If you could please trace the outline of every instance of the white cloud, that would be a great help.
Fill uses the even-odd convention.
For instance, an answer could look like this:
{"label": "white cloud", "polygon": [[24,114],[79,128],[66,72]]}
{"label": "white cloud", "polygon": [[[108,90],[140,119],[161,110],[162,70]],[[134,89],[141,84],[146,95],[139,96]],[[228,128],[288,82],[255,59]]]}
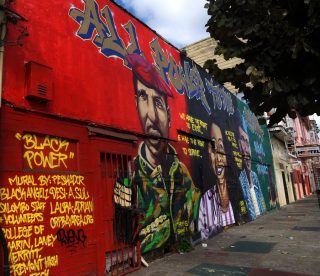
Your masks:
{"label": "white cloud", "polygon": [[118,0],[117,2],[125,8],[132,12],[137,17],[172,44],[179,48],[197,41],[210,36],[205,30],[205,25],[209,18],[207,11],[204,7],[206,0],[128,0]]}

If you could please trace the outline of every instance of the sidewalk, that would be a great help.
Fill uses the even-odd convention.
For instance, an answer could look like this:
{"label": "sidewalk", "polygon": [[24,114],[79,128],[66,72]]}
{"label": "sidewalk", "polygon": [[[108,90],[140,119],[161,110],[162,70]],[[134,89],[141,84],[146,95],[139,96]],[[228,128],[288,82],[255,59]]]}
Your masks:
{"label": "sidewalk", "polygon": [[160,259],[154,261],[146,268],[144,267],[137,272],[131,274],[132,276],[145,275],[156,276],[175,275],[256,275],[260,276],[269,275],[287,276],[292,275],[320,275],[320,211],[316,195],[313,195],[308,198],[303,199],[277,210],[271,212],[259,218],[255,221],[243,225],[230,228],[218,235],[207,241],[207,247],[203,247],[200,243],[192,252],[184,254],[172,254]]}

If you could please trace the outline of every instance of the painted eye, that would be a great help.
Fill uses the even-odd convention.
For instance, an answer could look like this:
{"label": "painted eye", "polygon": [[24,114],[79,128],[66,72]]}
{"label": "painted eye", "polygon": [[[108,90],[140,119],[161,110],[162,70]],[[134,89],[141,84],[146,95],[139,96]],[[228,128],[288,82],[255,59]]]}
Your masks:
{"label": "painted eye", "polygon": [[224,148],[222,144],[220,144],[219,147],[219,151],[223,152],[224,150]]}
{"label": "painted eye", "polygon": [[147,100],[147,94],[145,90],[143,89],[142,89],[138,91],[138,95],[139,99],[144,100],[144,101]]}
{"label": "painted eye", "polygon": [[160,109],[164,109],[164,105],[161,99],[159,98],[155,98],[154,102],[156,107]]}
{"label": "painted eye", "polygon": [[216,148],[216,139],[214,138],[212,138],[210,142],[210,145],[213,150],[217,149]]}

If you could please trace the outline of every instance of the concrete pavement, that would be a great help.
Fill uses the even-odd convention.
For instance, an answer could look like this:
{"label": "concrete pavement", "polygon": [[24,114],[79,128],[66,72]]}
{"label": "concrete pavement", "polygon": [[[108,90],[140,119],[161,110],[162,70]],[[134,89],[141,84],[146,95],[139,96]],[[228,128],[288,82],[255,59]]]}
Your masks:
{"label": "concrete pavement", "polygon": [[308,198],[303,199],[289,205],[283,207],[278,210],[274,210],[252,222],[239,226],[232,227],[217,235],[206,242],[206,247],[200,244],[196,246],[194,250],[189,253],[182,254],[174,253],[149,263],[149,267],[144,267],[140,270],[131,274],[132,276],[145,275],[151,276],[180,275],[275,275],[283,276],[290,275],[320,275],[320,211],[316,195],[313,195]]}

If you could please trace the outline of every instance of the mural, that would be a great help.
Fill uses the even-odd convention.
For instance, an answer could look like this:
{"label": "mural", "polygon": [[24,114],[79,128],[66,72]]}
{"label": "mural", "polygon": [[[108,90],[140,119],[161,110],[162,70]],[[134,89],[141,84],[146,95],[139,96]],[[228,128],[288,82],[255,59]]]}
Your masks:
{"label": "mural", "polygon": [[[245,104],[219,84],[200,67],[146,26],[111,1],[101,0],[44,1],[34,4],[22,0],[13,2],[15,10],[26,18],[30,34],[19,52],[6,47],[3,96],[10,105],[1,110],[8,113],[2,121],[6,144],[3,148],[0,195],[0,218],[3,244],[7,246],[11,275],[45,275],[61,273],[63,266],[67,267],[69,275],[105,274],[106,252],[116,255],[115,251],[124,244],[132,246],[139,238],[142,254],[158,250],[171,250],[182,242],[197,243],[220,232],[223,228],[253,220],[276,205],[272,156],[266,126],[260,126],[257,119]],[[30,59],[53,67],[54,99],[46,104],[25,98],[25,62]],[[47,10],[59,10],[59,17],[54,17],[45,33],[43,27],[47,21]],[[128,171],[123,179],[114,174],[114,164]],[[123,231],[124,225],[131,225],[130,231]],[[101,131],[92,134],[92,127]],[[114,258],[108,263],[117,266]],[[78,261],[88,260],[83,264]]]}
{"label": "mural", "polygon": [[203,105],[198,103],[195,99],[187,98],[188,114],[194,118],[205,123],[207,127],[203,128],[201,132],[191,129],[189,135],[196,136],[198,140],[202,140],[204,146],[196,146],[196,150],[200,152],[199,156],[191,156],[192,176],[197,186],[201,189],[202,195],[200,205],[198,221],[198,231],[200,231],[202,240],[206,239],[222,230],[226,226],[244,222],[249,220],[247,209],[242,192],[238,177],[239,172],[243,165],[242,155],[239,144],[237,125],[235,119],[237,112],[237,104],[238,100],[230,93],[206,74],[204,70],[199,67],[188,58],[182,57],[184,63],[198,71],[201,82],[205,84],[205,93],[211,112],[203,108]]}
{"label": "mural", "polygon": [[239,142],[240,150],[242,154],[243,158],[243,168],[240,173],[239,180],[244,198],[248,211],[249,215],[252,220],[256,219],[256,215],[264,214],[266,210],[265,202],[263,197],[259,180],[256,173],[252,170],[251,163],[251,158],[252,156],[247,124],[240,112],[237,114],[238,124]]}
{"label": "mural", "polygon": [[[76,160],[77,156],[76,142],[59,137],[30,133],[16,133],[15,139],[20,142],[23,149],[24,170],[29,173],[22,172],[12,175],[7,175],[5,187],[0,188],[0,218],[3,223],[3,230],[9,252],[9,259],[12,275],[49,275],[51,270],[59,265],[59,254],[48,251],[56,246],[56,242],[60,242],[61,246],[70,249],[85,246],[86,238],[84,227],[94,223],[92,198],[86,187],[86,180],[83,175],[72,173],[66,174],[60,173],[64,171],[70,172],[77,168]],[[62,171],[58,173],[49,171],[54,168]]]}
{"label": "mural", "polygon": [[168,142],[168,138],[170,123],[170,106],[169,108],[167,97],[172,97],[172,92],[151,63],[141,56],[137,54],[130,54],[125,57],[132,69],[137,111],[141,127],[146,137],[139,147],[139,151],[134,163],[134,170],[133,185],[138,185],[138,204],[140,212],[144,213],[144,217],[141,222],[142,226],[140,233],[141,246],[142,252],[145,252],[173,242],[185,235],[195,231],[191,228],[197,215],[199,191],[194,185],[187,168],[178,158],[174,147]]}

